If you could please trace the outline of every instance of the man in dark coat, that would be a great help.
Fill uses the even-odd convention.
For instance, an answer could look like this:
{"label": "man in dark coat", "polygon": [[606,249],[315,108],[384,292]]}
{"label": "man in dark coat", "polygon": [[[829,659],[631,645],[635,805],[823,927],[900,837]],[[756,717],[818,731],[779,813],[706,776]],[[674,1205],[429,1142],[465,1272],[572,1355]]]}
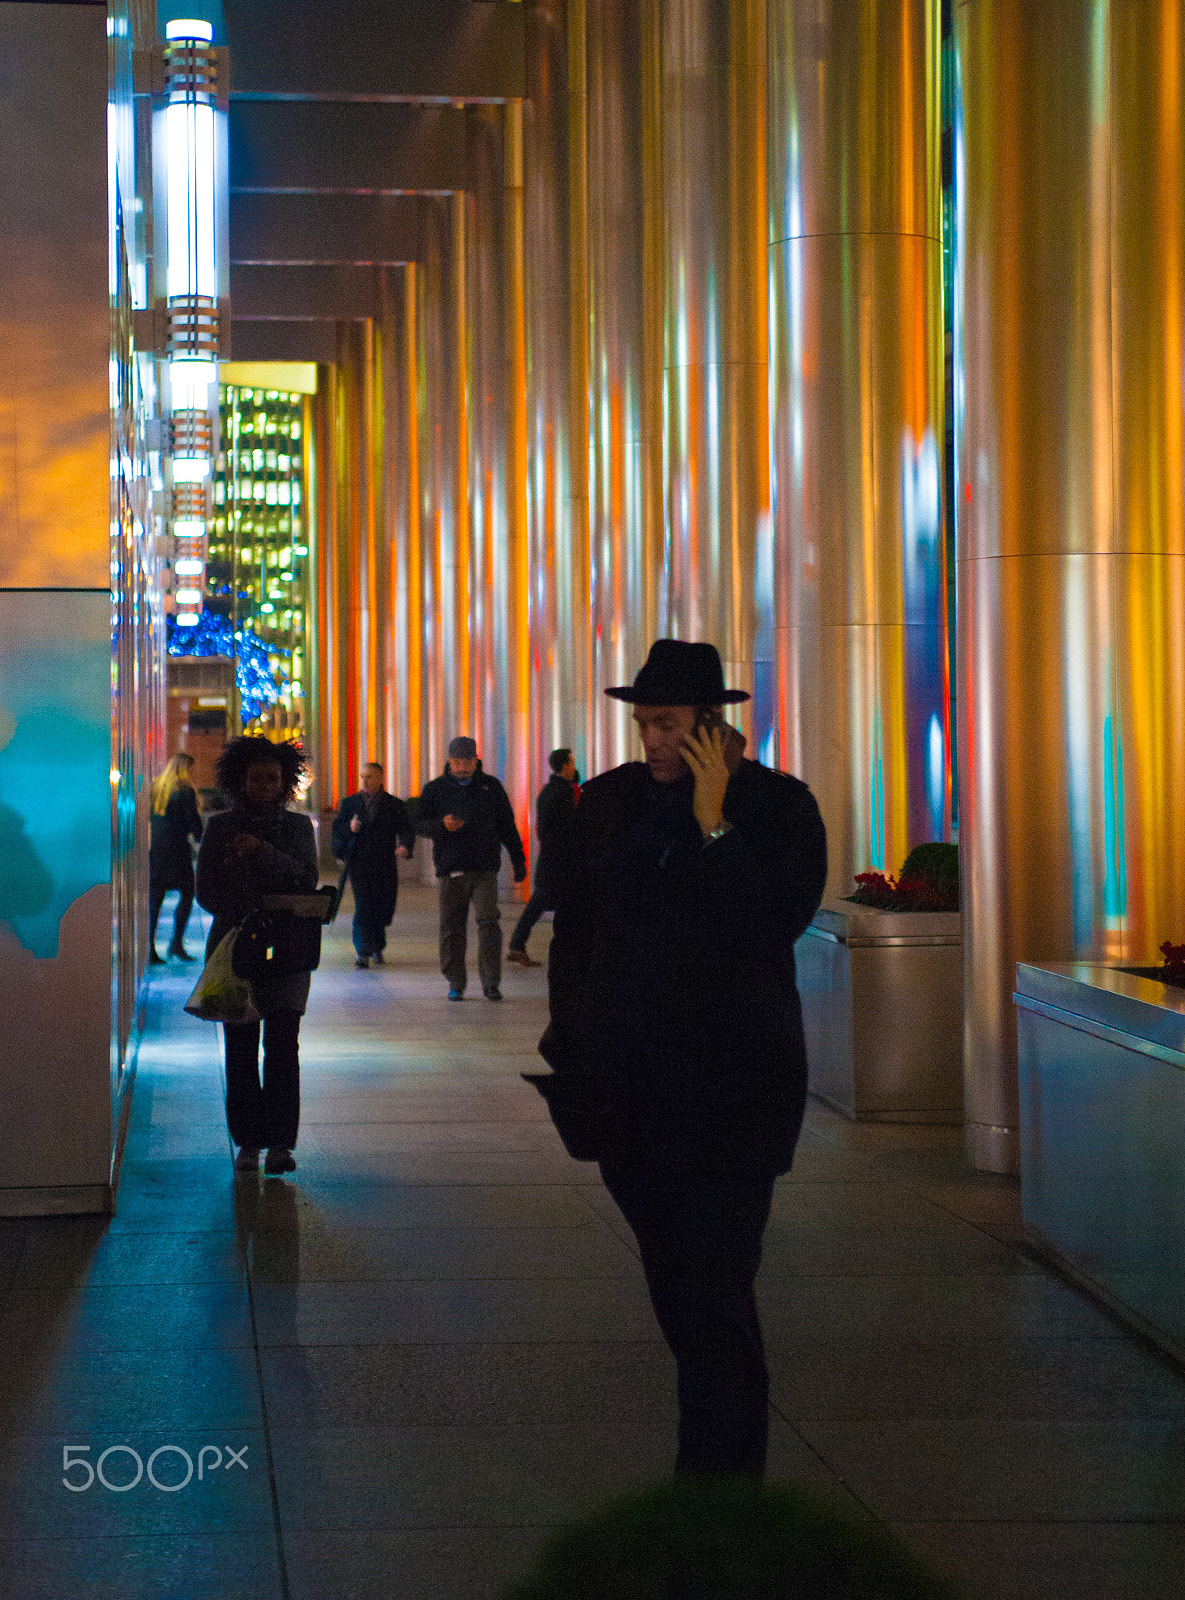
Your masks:
{"label": "man in dark coat", "polygon": [[529,956],[526,947],[530,933],[545,910],[554,910],[557,887],[569,869],[575,808],[579,797],[579,775],[570,749],[562,747],[550,752],[551,776],[536,801],[536,848],[532,893],[513,931],[507,951],[507,961],[526,967],[541,965]]}
{"label": "man in dark coat", "polygon": [[371,961],[383,965],[387,929],[395,913],[398,891],[398,859],[409,856],[414,848],[415,834],[407,808],[401,800],[384,790],[382,765],[372,761],[363,768],[360,792],[343,799],[333,823],[332,846],[335,856],[343,862],[354,892],[353,940],[359,968],[368,968]]}
{"label": "man in dark coat", "polygon": [[484,995],[489,1000],[500,1001],[502,944],[497,879],[503,847],[510,856],[516,884],[526,877],[525,853],[509,799],[499,780],[483,771],[474,739],[460,735],[451,741],[444,773],[423,787],[415,831],[433,841],[434,866],[440,889],[440,965],[449,985],[449,1000],[462,1001],[467,979],[466,963],[468,908],[472,900],[477,920],[479,974]]}
{"label": "man in dark coat", "polygon": [[720,707],[748,696],[725,688],[719,656],[711,645],[661,640],[631,686],[605,691],[633,704],[646,761],[626,764],[587,782],[575,815],[576,869],[559,892],[549,964],[550,1025],[539,1047],[554,1073],[536,1079],[571,1154],[599,1161],[604,1182],[636,1234],[658,1323],[676,1359],[680,1408],[678,1472],[762,1474],[766,1453],[769,1386],[753,1290],[775,1178],[791,1166],[804,1111],[807,1074],[793,947],[818,907],[826,877],[825,833],[816,803],[801,781],[742,758],[744,740],[720,719]]}

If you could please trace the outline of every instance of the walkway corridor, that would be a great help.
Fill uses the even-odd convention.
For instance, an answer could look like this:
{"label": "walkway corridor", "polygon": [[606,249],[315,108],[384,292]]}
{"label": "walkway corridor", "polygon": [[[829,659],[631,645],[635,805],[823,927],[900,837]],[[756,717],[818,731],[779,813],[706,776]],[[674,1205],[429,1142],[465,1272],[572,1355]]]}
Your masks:
{"label": "walkway corridor", "polygon": [[[544,1014],[543,973],[508,969],[498,1008],[479,997],[449,1006],[434,959],[434,894],[406,890],[395,924],[390,967],[358,973],[341,919],[329,940],[304,1031],[303,1132],[291,1181],[233,1180],[222,1110],[216,1031],[178,1012],[192,978],[173,967],[152,978],[117,1218],[0,1223],[0,1419],[4,1435],[0,1593],[6,1600],[492,1600],[547,1533],[581,1507],[668,1470],[673,1450],[673,1383],[630,1241],[593,1168],[568,1161],[519,1071],[531,1065]],[[1018,1246],[1018,1199],[1013,1185],[962,1171],[953,1131],[853,1127],[813,1107],[793,1174],[778,1186],[761,1291],[774,1377],[772,1475],[816,1483],[898,1527],[917,1548],[962,1575],[971,1600],[1178,1600],[1185,1593],[1185,1382]],[[63,1486],[63,1446],[94,1465],[108,1446],[130,1446],[146,1464],[155,1449],[155,1488],[128,1449],[105,1458],[102,1483],[73,1493]]]}

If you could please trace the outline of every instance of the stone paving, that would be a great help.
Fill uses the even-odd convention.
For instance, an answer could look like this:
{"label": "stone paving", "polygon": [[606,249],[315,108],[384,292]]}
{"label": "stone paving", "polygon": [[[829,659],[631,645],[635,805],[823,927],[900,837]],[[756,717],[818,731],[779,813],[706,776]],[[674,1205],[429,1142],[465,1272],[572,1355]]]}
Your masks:
{"label": "stone paving", "polygon": [[[386,968],[355,971],[345,916],[331,932],[302,1035],[303,1111],[297,1170],[287,1181],[232,1177],[216,1030],[180,1012],[193,973],[173,966],[153,974],[116,1217],[0,1222],[0,1597],[38,1600],[493,1600],[552,1528],[617,1491],[665,1475],[673,1457],[674,1386],[629,1234],[590,1166],[569,1162],[520,1070],[531,1067],[545,1012],[543,972],[507,968],[501,1007],[476,997],[450,1006],[435,960],[433,891],[404,887]],[[1173,1600],[1185,1593],[1185,1379],[1023,1250],[1016,1185],[964,1170],[956,1131],[854,1126],[813,1104],[794,1170],[777,1188],[760,1288],[773,1377],[771,1476],[811,1483],[898,1529],[913,1546],[962,1579],[969,1600]]]}

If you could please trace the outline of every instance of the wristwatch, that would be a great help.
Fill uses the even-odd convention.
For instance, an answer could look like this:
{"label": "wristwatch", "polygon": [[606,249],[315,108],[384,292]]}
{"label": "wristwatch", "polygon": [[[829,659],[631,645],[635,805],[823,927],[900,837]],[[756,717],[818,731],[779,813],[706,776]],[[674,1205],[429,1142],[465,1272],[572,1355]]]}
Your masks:
{"label": "wristwatch", "polygon": [[704,846],[724,836],[732,830],[732,825],[727,820],[723,820],[720,824],[704,836]]}

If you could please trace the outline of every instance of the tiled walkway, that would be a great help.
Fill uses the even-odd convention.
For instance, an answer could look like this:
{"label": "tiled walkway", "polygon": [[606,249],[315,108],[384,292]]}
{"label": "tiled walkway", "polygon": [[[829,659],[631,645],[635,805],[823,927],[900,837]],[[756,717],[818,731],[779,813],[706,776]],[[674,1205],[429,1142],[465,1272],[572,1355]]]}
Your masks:
{"label": "tiled walkway", "polygon": [[[171,969],[154,978],[117,1218],[0,1223],[0,1596],[14,1600],[491,1600],[551,1527],[618,1489],[665,1474],[673,1452],[673,1375],[657,1337],[629,1237],[590,1167],[569,1162],[518,1071],[531,1065],[544,1010],[541,972],[507,971],[503,1006],[446,1003],[435,963],[430,890],[405,890],[386,970],[354,971],[343,921],[316,980],[303,1036],[303,1132],[291,1181],[233,1180],[222,1110],[215,1030],[178,1012],[190,979]],[[771,1474],[824,1485],[897,1528],[965,1580],[971,1600],[1179,1600],[1185,1594],[1185,1381],[1017,1247],[1018,1200],[1014,1186],[965,1173],[951,1131],[855,1127],[812,1107],[794,1172],[778,1186],[762,1278],[775,1413]],[[183,1488],[63,1487],[63,1446],[94,1464],[111,1445],[102,1473],[124,1485],[160,1447],[153,1474],[165,1486],[196,1473]]]}

